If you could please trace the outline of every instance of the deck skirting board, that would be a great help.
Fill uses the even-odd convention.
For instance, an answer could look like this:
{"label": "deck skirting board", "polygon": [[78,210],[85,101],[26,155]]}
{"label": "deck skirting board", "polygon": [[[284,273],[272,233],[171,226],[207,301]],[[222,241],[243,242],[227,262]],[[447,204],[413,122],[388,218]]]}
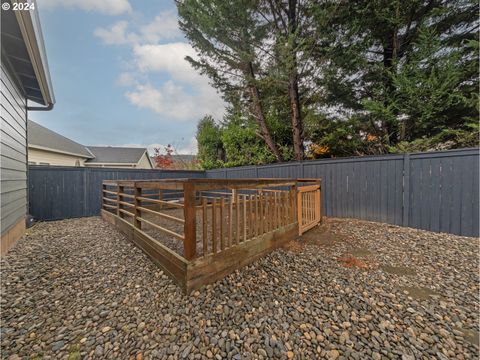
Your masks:
{"label": "deck skirting board", "polygon": [[188,261],[141,230],[109,211],[102,210],[102,218],[112,224],[145,253],[160,268],[187,294],[207,284],[212,283],[253,262],[259,258],[280,247],[296,237],[298,230],[298,222],[235,245],[218,253]]}

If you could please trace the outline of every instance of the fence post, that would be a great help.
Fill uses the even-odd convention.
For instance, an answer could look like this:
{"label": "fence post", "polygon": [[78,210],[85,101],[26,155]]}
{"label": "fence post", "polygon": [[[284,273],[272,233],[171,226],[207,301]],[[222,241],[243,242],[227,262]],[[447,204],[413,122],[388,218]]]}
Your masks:
{"label": "fence post", "polygon": [[258,166],[255,166],[255,174],[257,175],[255,175],[258,180],[259,177],[259,171]]}
{"label": "fence post", "polygon": [[184,228],[184,255],[187,260],[190,260],[194,258],[196,254],[196,205],[195,188],[194,183],[188,181],[184,183],[184,221],[185,219]]}
{"label": "fence post", "polygon": [[[83,186],[84,184],[83,191],[83,216],[89,216],[88,211],[87,198],[88,200],[88,190],[86,189],[89,189],[88,182],[88,176],[87,171],[83,171]],[[102,204],[103,204],[103,198],[104,194],[103,191],[101,192],[102,200]],[[103,190],[103,184],[102,186],[102,190]],[[103,209],[103,205],[102,205],[102,209]]]}
{"label": "fence post", "polygon": [[410,192],[409,188],[410,178],[410,154],[404,154],[403,163],[403,200],[402,204],[403,208],[402,217],[402,225],[406,227],[409,225],[409,202]]}
{"label": "fence post", "polygon": [[304,163],[302,160],[300,163],[300,168],[301,178],[305,178],[304,173]]}

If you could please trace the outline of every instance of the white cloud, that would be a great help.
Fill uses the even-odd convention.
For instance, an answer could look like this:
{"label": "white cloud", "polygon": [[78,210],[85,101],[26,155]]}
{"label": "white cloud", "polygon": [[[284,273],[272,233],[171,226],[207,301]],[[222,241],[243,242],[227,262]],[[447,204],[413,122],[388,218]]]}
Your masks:
{"label": "white cloud", "polygon": [[136,81],[135,75],[129,72],[123,72],[118,76],[117,81],[116,83],[121,86],[132,86],[137,84],[137,79]]}
{"label": "white cloud", "polygon": [[149,43],[156,43],[161,40],[173,39],[181,35],[181,33],[178,27],[177,15],[175,11],[164,11],[155,17],[153,21],[146,25],[141,27],[140,32],[142,36],[143,41]]}
{"label": "white cloud", "polygon": [[154,45],[136,45],[133,49],[135,60],[140,70],[147,72],[164,72],[169,73],[174,79],[190,83],[206,83],[206,79],[196,72],[185,59],[187,55],[195,58],[195,51],[189,44],[180,42]]}
{"label": "white cloud", "polygon": [[155,44],[162,40],[170,40],[182,35],[178,27],[176,15],[175,11],[165,11],[156,16],[153,21],[143,26],[137,27],[137,31],[126,31],[130,24],[126,21],[119,21],[106,28],[102,26],[94,30],[94,35],[101,39],[106,45],[120,45],[130,43],[133,45],[148,44]]}
{"label": "white cloud", "polygon": [[[205,114],[210,114],[218,118],[223,116],[225,105],[222,99],[209,84],[207,79],[196,72],[184,58],[188,55],[195,58],[195,50],[187,43],[176,42],[164,44],[135,45],[133,49],[135,63],[140,71],[144,73],[152,73],[157,72],[169,75],[170,80],[164,83],[160,88],[156,88],[149,84],[137,85],[133,91],[127,92],[127,98],[134,104],[142,108],[146,108],[171,118],[183,121],[196,121]],[[186,88],[192,90],[187,92]]]}
{"label": "white cloud", "polygon": [[[225,105],[222,99],[208,83],[208,79],[195,71],[185,59],[186,56],[196,58],[196,52],[188,43],[179,41],[164,43],[158,42],[177,38],[180,34],[177,22],[176,12],[172,10],[161,13],[150,22],[142,26],[136,26],[124,21],[119,21],[106,28],[97,28],[93,34],[109,45],[127,44],[131,47],[133,56],[125,72],[121,73],[117,79],[117,84],[131,88],[124,93],[128,100],[137,107],[151,110],[162,115],[166,118],[181,121],[196,121],[206,113],[220,119],[223,115]],[[159,86],[152,85],[156,73],[160,74],[163,83]]]}
{"label": "white cloud", "polygon": [[131,33],[127,33],[128,23],[127,21],[118,21],[108,28],[98,28],[94,30],[94,35],[102,40],[105,44],[110,45],[120,45],[128,43],[135,43],[138,39],[137,35]]}
{"label": "white cloud", "polygon": [[49,8],[53,8],[62,7],[72,9],[78,9],[86,11],[91,11],[98,12],[109,15],[119,15],[126,12],[128,13],[132,11],[131,5],[128,0],[42,0],[42,7]]}
{"label": "white cloud", "polygon": [[218,101],[219,97],[212,88],[202,88],[194,94],[190,94],[181,86],[176,84],[170,80],[165,83],[159,88],[155,88],[149,84],[141,85],[137,85],[134,90],[126,93],[126,95],[130,102],[138,107],[152,110],[169,118],[182,121],[198,120],[203,114],[211,114],[215,116],[222,116],[224,107],[222,100]]}
{"label": "white cloud", "polygon": [[184,146],[178,148],[177,151],[178,154],[197,154],[198,150],[198,146],[197,141],[195,137],[192,137],[189,142],[189,143]]}

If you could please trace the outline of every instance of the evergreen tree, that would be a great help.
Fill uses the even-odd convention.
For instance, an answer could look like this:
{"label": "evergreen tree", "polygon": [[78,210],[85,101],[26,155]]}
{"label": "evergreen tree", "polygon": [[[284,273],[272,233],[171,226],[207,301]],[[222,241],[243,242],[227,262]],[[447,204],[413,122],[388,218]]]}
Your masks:
{"label": "evergreen tree", "polygon": [[211,79],[214,86],[221,91],[227,101],[235,101],[235,98],[248,99],[243,105],[251,108],[259,129],[259,134],[279,162],[284,159],[268,128],[257,77],[260,70],[260,61],[256,49],[261,46],[266,36],[266,28],[260,24],[256,15],[256,10],[258,5],[256,0],[238,0],[234,2],[227,2],[220,0],[183,0],[176,2],[180,19],[180,27],[186,35],[190,42],[197,52],[198,59],[186,58],[190,63],[203,74],[207,75]]}
{"label": "evergreen tree", "polygon": [[222,166],[224,162],[224,153],[223,144],[221,140],[221,130],[214,120],[212,116],[204,116],[199,122],[197,126],[197,132],[196,136],[198,147],[198,158],[203,169],[213,169]]}
{"label": "evergreen tree", "polygon": [[348,1],[337,7],[335,25],[331,30],[334,39],[329,50],[329,63],[325,70],[325,75],[328,98],[327,102],[331,108],[338,106],[349,113],[348,117],[354,116],[360,118],[361,130],[373,134],[378,138],[383,152],[388,152],[389,146],[395,146],[399,141],[412,140],[419,136],[429,136],[441,130],[442,126],[455,126],[465,122],[465,117],[477,117],[477,110],[472,97],[478,86],[478,62],[473,43],[478,33],[478,3],[471,1],[410,0],[376,1]]}

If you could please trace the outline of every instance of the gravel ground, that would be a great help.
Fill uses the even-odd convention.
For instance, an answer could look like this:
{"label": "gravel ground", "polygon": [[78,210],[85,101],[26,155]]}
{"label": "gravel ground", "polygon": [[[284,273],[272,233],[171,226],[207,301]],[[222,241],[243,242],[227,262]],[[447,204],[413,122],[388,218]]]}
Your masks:
{"label": "gravel ground", "polygon": [[1,261],[1,354],[4,359],[40,358],[180,359],[214,358],[218,359],[315,358],[340,359],[415,359],[478,358],[479,305],[478,240],[362,221],[331,219],[324,225],[309,232],[300,239],[218,282],[187,297],[141,252],[111,226],[97,217],[37,224]]}

